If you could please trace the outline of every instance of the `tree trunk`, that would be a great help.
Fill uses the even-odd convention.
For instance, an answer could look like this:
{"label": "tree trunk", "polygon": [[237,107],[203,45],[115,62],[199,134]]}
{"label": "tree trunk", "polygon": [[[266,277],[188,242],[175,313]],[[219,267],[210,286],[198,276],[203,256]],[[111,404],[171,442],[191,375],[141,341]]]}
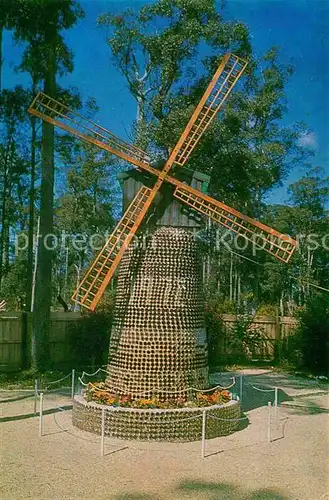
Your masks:
{"label": "tree trunk", "polygon": [[7,168],[6,163],[4,168],[3,185],[3,195],[1,211],[1,221],[0,244],[0,287],[1,289],[1,285],[3,276],[3,261],[4,241],[5,237],[6,219],[6,203],[7,181]]}
{"label": "tree trunk", "polygon": [[[42,140],[41,157],[42,161],[41,174],[40,217],[40,237],[38,243],[38,257],[35,290],[35,297],[32,334],[32,363],[33,367],[40,371],[45,371],[49,365],[49,347],[50,313],[52,297],[52,261],[53,251],[51,250],[53,229],[53,202],[54,180],[54,126],[44,121],[42,125]],[[46,33],[45,41],[48,53],[47,67],[44,82],[44,92],[50,96],[55,97],[56,85],[56,48],[55,44],[56,36],[56,24],[50,21]]]}
{"label": "tree trunk", "polygon": [[3,61],[2,56],[3,38],[3,26],[0,25],[0,95],[2,91],[2,65]]}
{"label": "tree trunk", "polygon": [[[32,116],[31,121],[31,169],[30,178],[29,201],[29,212],[28,235],[28,246],[27,269],[27,280],[26,303],[26,310],[31,312],[32,293],[33,271],[33,257],[34,243],[33,239],[34,233],[34,215],[35,211],[34,207],[35,199],[35,178],[36,156],[36,120],[34,116]],[[35,83],[33,83],[33,96],[35,92]]]}
{"label": "tree trunk", "polygon": [[230,282],[230,287],[229,300],[232,301],[233,299],[233,255],[231,252],[230,257],[230,276],[229,280]]}
{"label": "tree trunk", "polygon": [[8,224],[7,217],[7,211],[8,175],[9,170],[8,167],[8,163],[9,153],[12,145],[12,141],[10,139],[7,145],[6,152],[4,160],[3,187],[3,192],[1,212],[1,221],[0,244],[0,288],[1,286],[2,280],[4,273],[4,253],[6,234],[7,222]]}

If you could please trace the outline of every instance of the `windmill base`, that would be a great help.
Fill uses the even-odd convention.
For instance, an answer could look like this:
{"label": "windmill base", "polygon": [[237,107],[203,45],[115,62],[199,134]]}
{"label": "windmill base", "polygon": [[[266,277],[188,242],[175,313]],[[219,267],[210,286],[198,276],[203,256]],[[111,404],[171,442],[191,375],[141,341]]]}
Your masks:
{"label": "windmill base", "polygon": [[134,399],[158,397],[161,401],[188,398],[188,387],[203,389],[208,387],[208,363],[206,331],[205,326],[201,252],[197,241],[192,233],[181,228],[162,227],[151,234],[139,245],[131,245],[125,253],[121,261],[116,293],[116,303],[110,341],[109,359],[105,384],[108,391],[117,395],[129,395]]}
{"label": "windmill base", "polygon": [[125,440],[154,441],[164,441],[187,442],[200,440],[202,436],[202,414],[206,409],[206,435],[208,439],[230,434],[238,429],[240,423],[237,419],[241,416],[240,401],[233,400],[223,405],[213,405],[208,407],[165,409],[144,409],[112,407],[91,402],[87,402],[82,396],[75,396],[73,408],[73,424],[79,429],[101,435],[102,408],[106,410],[104,431],[105,435],[114,438]]}

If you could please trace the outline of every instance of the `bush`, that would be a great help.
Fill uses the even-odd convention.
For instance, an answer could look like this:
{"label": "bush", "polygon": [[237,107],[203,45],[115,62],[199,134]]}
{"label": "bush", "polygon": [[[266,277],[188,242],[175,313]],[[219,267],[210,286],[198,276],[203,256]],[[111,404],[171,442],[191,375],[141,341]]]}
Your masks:
{"label": "bush", "polygon": [[237,315],[235,323],[232,325],[227,334],[227,345],[229,349],[234,355],[235,361],[243,362],[257,355],[258,352],[263,342],[264,335],[262,330],[253,326],[253,317],[245,315]]}
{"label": "bush", "polygon": [[85,313],[80,320],[70,325],[70,340],[72,352],[74,358],[75,366],[82,368],[89,366],[93,366],[98,367],[107,363],[110,337],[112,322],[113,318],[114,300],[109,300],[106,305],[102,304],[98,311],[93,313]]}
{"label": "bush", "polygon": [[277,306],[276,306],[272,304],[261,304],[256,311],[256,315],[259,316],[276,316],[277,314]]}
{"label": "bush", "polygon": [[293,361],[302,368],[304,368],[315,374],[322,374],[327,375],[329,370],[329,362],[328,358],[329,350],[329,296],[324,294],[313,296],[309,301],[304,309],[298,312],[298,326],[292,343],[293,347]]}
{"label": "bush", "polygon": [[[231,361],[238,362],[244,361],[256,354],[263,341],[264,336],[262,331],[252,326],[253,316],[237,315],[236,307],[234,303],[227,301],[220,301],[218,297],[207,300],[205,309],[206,315],[207,336],[209,357],[209,366],[215,366],[222,365]],[[222,314],[233,314],[237,317],[235,323],[229,328],[226,327],[222,319]]]}

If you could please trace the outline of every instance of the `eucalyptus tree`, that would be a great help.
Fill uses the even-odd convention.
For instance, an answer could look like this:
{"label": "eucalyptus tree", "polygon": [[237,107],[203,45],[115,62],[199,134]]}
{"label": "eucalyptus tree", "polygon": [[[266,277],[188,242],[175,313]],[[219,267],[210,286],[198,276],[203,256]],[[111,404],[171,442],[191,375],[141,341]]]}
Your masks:
{"label": "eucalyptus tree", "polygon": [[[75,0],[36,0],[32,2],[28,0],[17,0],[13,6],[10,16],[10,25],[13,30],[15,39],[27,45],[22,62],[23,68],[31,71],[33,82],[40,81],[44,92],[52,97],[56,97],[57,86],[56,79],[63,72],[73,70],[73,55],[66,45],[62,32],[72,27],[83,15],[82,9]],[[52,253],[49,249],[51,243],[47,235],[53,234],[54,172],[54,130],[51,124],[42,122],[41,172],[40,203],[40,233],[43,237],[38,240],[38,262],[35,292],[35,303],[33,321],[32,356],[34,365],[41,370],[46,369],[48,358],[48,341],[50,321],[50,312],[52,292],[51,282],[52,278]]]}
{"label": "eucalyptus tree", "polygon": [[22,87],[18,86],[12,90],[3,90],[0,96],[0,110],[1,116],[0,129],[1,133],[0,146],[0,201],[0,286],[6,269],[8,268],[9,260],[10,233],[11,229],[15,229],[15,219],[14,214],[17,213],[17,204],[22,202],[24,196],[23,192],[26,188],[27,173],[26,150],[24,146],[24,135],[27,126],[26,113],[26,102],[28,94]]}

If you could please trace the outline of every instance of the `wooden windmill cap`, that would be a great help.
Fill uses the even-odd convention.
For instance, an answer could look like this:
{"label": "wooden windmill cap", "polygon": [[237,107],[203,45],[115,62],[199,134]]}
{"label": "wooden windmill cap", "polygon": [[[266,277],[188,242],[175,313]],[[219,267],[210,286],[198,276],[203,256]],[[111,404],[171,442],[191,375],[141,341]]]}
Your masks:
{"label": "wooden windmill cap", "polygon": [[[173,198],[171,186],[164,186],[162,190],[162,195],[158,202],[156,215],[157,219],[156,225],[161,226],[166,226],[188,228],[200,228],[202,225],[200,217],[198,213],[189,209],[177,200]],[[135,169],[131,169],[127,171],[119,173],[117,177],[120,183],[123,193],[123,205],[125,210],[131,202],[143,184],[151,188],[154,183],[154,177],[144,173]],[[209,175],[196,171],[192,172],[185,169],[178,172],[179,179],[195,188],[206,194],[210,179]]]}

